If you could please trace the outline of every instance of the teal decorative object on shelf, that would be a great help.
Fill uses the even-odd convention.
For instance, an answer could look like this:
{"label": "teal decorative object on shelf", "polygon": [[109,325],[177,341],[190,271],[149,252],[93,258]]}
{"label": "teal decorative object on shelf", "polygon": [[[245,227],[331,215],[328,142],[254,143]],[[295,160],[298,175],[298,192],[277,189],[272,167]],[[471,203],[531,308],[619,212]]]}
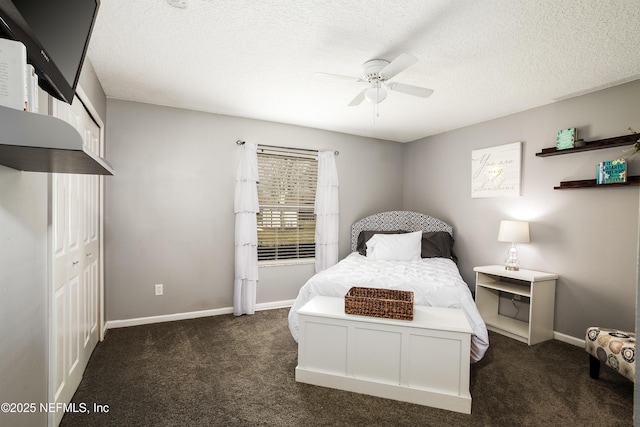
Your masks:
{"label": "teal decorative object on shelf", "polygon": [[560,150],[572,148],[584,145],[584,141],[578,139],[577,132],[577,128],[570,128],[557,131],[556,136],[556,149]]}
{"label": "teal decorative object on shelf", "polygon": [[610,160],[598,163],[597,168],[597,176],[596,180],[597,184],[601,184],[622,183],[627,182],[627,160],[621,157],[620,159]]}

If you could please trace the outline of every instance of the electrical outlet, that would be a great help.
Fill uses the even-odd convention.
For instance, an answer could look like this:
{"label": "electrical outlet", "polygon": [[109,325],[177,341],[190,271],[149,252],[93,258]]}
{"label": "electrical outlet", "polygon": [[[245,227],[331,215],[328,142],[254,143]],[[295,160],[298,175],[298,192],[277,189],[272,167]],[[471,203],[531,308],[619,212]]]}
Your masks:
{"label": "electrical outlet", "polygon": [[158,296],[163,295],[163,284],[156,284],[155,287],[155,295]]}

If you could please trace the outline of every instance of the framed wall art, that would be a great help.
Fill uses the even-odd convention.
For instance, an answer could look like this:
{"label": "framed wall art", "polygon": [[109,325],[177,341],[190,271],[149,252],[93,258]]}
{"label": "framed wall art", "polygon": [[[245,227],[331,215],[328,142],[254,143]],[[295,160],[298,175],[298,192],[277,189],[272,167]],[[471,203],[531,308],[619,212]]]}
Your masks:
{"label": "framed wall art", "polygon": [[471,160],[472,171],[471,184],[471,194],[472,198],[500,197],[520,197],[521,169],[522,142],[511,143],[472,151]]}

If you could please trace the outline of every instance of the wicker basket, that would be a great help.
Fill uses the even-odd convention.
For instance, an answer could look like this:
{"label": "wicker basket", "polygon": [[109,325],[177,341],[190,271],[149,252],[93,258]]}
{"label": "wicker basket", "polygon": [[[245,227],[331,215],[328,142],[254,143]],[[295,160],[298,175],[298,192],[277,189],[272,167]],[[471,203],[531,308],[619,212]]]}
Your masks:
{"label": "wicker basket", "polygon": [[405,320],[413,320],[413,314],[414,294],[410,291],[356,287],[352,287],[345,296],[345,313],[351,314]]}

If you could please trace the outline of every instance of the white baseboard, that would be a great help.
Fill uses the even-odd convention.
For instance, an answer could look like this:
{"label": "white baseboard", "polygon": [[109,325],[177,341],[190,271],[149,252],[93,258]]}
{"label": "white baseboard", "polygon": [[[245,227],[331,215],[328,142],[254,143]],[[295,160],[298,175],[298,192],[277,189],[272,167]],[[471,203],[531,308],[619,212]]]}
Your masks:
{"label": "white baseboard", "polygon": [[[229,314],[233,313],[233,307],[222,308],[190,312],[136,318],[120,320],[111,320],[106,322],[104,330],[133,326],[183,320]],[[279,301],[256,304],[256,311],[275,309],[290,307],[293,305],[294,300],[288,300],[284,301]]]}
{"label": "white baseboard", "polygon": [[[106,322],[104,330],[133,326],[183,320],[229,314],[233,313],[233,307],[226,307],[224,308],[214,309],[190,312],[137,318],[121,320],[111,320]],[[268,310],[291,307],[295,300],[286,300],[256,304],[256,311]],[[585,346],[584,340],[554,331],[553,338],[560,341],[576,346],[581,347]]]}
{"label": "white baseboard", "polygon": [[256,311],[270,310],[272,309],[287,308],[292,306],[295,300],[287,300],[283,301],[277,301],[265,303],[256,304]]}
{"label": "white baseboard", "polygon": [[554,333],[553,338],[559,341],[560,341],[576,346],[585,348],[585,340],[574,337],[554,331]]}

